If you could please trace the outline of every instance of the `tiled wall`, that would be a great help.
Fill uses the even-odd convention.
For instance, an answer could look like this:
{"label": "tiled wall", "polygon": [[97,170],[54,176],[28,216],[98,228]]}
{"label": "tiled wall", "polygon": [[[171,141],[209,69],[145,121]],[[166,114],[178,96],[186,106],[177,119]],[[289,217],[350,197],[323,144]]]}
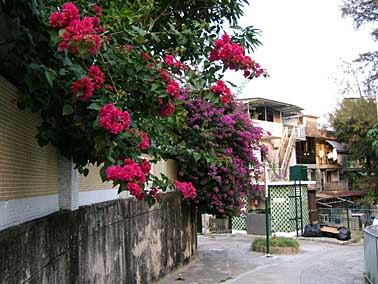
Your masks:
{"label": "tiled wall", "polygon": [[39,146],[35,138],[37,132],[36,127],[39,122],[39,116],[19,109],[16,104],[17,96],[17,92],[16,88],[0,76],[0,200],[7,200],[55,194],[59,192],[59,180],[58,157],[56,149],[50,145],[42,148]]}

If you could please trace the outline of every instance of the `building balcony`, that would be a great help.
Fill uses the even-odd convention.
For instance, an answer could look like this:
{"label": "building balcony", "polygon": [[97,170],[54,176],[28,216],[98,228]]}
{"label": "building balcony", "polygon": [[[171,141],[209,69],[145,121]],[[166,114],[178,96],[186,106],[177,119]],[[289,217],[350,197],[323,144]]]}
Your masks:
{"label": "building balcony", "polygon": [[264,132],[268,132],[272,135],[269,135],[265,133],[263,137],[264,138],[268,138],[273,139],[282,138],[283,132],[284,127],[282,123],[259,120],[253,119],[251,120],[255,123],[254,124],[260,127],[266,131]]}

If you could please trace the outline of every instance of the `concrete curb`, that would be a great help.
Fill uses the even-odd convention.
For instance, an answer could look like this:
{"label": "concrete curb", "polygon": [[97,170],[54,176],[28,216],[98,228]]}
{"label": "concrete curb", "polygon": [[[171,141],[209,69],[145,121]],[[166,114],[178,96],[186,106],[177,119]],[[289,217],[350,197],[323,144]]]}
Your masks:
{"label": "concrete curb", "polygon": [[343,241],[332,238],[322,237],[298,237],[295,239],[300,240],[308,241],[319,242],[334,244],[343,245],[348,245],[358,243],[362,240],[349,239],[351,240]]}
{"label": "concrete curb", "polygon": [[[288,255],[292,255],[299,254],[297,253],[301,250],[299,248],[287,247],[270,247],[270,252],[271,254]],[[258,246],[254,245],[256,246],[252,246],[252,251],[255,251],[261,253],[266,253],[266,246]]]}

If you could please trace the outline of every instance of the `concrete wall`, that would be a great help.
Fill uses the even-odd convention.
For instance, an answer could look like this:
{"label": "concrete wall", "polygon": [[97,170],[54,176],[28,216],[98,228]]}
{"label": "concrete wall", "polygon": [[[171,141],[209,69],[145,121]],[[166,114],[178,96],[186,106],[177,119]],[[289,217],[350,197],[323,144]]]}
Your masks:
{"label": "concrete wall", "polygon": [[32,284],[119,283],[150,283],[186,261],[196,252],[196,227],[195,208],[191,206],[181,205],[178,195],[173,192],[163,195],[161,204],[150,208],[145,204],[132,198],[121,200],[108,201],[94,205],[82,207],[74,211],[61,211],[37,220],[15,227],[0,232],[0,284],[7,284],[27,283]]}

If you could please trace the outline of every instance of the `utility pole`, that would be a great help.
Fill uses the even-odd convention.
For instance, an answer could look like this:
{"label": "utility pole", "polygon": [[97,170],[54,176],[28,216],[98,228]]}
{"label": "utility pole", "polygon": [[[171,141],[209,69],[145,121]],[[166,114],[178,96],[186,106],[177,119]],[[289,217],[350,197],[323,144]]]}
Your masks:
{"label": "utility pole", "polygon": [[266,231],[266,253],[268,258],[270,255],[270,228],[269,223],[270,225],[269,218],[269,198],[268,179],[268,164],[266,161],[264,164],[264,181],[265,199],[265,203]]}

